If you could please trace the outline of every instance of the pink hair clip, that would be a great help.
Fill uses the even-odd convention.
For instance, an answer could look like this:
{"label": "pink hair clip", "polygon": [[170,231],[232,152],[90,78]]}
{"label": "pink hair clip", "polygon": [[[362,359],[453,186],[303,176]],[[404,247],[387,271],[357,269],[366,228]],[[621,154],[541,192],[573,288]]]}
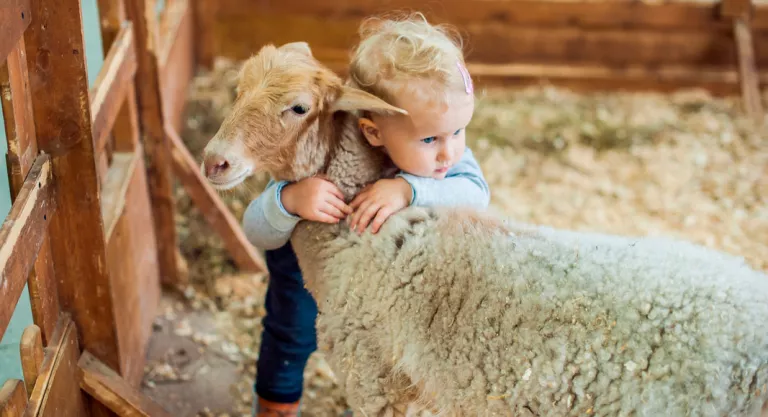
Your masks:
{"label": "pink hair clip", "polygon": [[467,94],[472,94],[473,90],[473,85],[472,80],[469,74],[467,69],[462,65],[460,61],[457,60],[456,63],[462,76],[465,86],[465,90]]}

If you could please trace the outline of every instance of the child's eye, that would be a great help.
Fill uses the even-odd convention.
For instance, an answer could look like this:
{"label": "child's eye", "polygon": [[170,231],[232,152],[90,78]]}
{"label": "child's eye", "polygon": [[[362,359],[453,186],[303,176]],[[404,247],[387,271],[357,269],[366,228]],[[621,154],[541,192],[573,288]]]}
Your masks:
{"label": "child's eye", "polygon": [[434,137],[429,137],[421,140],[423,141],[423,142],[428,144],[433,142],[436,138]]}

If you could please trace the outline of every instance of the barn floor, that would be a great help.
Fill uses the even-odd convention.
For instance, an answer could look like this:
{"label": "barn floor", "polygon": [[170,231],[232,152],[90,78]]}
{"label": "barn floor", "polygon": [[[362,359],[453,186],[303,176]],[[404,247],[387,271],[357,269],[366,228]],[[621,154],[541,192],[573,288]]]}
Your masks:
{"label": "barn floor", "polygon": [[[757,131],[741,116],[739,99],[716,100],[698,91],[669,96],[616,94],[576,95],[563,90],[543,87],[514,91],[483,91],[467,138],[491,184],[493,209],[516,219],[566,228],[628,234],[668,234],[743,256],[754,266],[768,272],[768,131]],[[191,286],[177,293],[165,293],[151,344],[143,389],[176,416],[248,416],[260,334],[266,276],[239,273],[216,235],[209,228],[183,191],[177,186],[178,228],[183,254],[189,263]],[[207,140],[215,133],[232,99],[236,70],[232,64],[222,60],[211,74],[198,75],[190,93],[187,124],[183,136],[193,155],[197,156]],[[308,367],[303,415],[308,417],[337,416],[346,404],[320,354],[316,354]],[[254,178],[243,191],[226,194],[225,201],[239,220],[249,200],[246,191],[260,191],[267,179]]]}

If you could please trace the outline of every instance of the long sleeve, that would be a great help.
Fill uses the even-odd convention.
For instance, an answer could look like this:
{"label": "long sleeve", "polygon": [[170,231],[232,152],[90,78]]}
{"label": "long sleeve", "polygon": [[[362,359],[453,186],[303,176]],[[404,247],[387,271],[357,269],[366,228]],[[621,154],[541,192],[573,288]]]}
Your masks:
{"label": "long sleeve", "polygon": [[243,216],[243,228],[247,238],[255,246],[267,250],[276,249],[283,246],[289,241],[292,231],[301,218],[287,212],[281,202],[281,191],[288,183],[284,181],[276,182],[270,181],[262,194],[251,202],[246,209]]}
{"label": "long sleeve", "polygon": [[441,180],[404,173],[396,175],[403,178],[411,185],[413,192],[411,205],[418,206],[466,206],[484,209],[488,207],[490,200],[490,191],[481,169],[470,149],[466,148],[460,161],[449,170],[445,178]]}

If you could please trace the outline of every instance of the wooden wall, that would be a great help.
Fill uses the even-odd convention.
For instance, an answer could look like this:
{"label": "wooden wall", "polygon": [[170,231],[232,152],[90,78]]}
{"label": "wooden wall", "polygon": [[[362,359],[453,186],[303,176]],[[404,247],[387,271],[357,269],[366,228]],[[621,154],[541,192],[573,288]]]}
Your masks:
{"label": "wooden wall", "polygon": [[[449,22],[463,34],[473,75],[481,82],[528,83],[543,77],[573,86],[612,88],[618,87],[666,89],[692,85],[704,85],[716,92],[738,93],[737,51],[731,22],[720,18],[718,4],[686,3],[665,3],[649,4],[638,1],[625,1],[450,0],[425,2],[413,0],[263,0],[256,2],[245,0],[197,0],[198,31],[197,48],[199,63],[208,66],[215,55],[239,59],[246,58],[268,42],[279,44],[300,40],[309,42],[318,57],[342,72],[348,60],[348,50],[357,40],[356,30],[362,18],[385,11],[406,10],[422,11],[433,22]],[[756,9],[752,22],[758,67],[768,68],[768,5]]]}

